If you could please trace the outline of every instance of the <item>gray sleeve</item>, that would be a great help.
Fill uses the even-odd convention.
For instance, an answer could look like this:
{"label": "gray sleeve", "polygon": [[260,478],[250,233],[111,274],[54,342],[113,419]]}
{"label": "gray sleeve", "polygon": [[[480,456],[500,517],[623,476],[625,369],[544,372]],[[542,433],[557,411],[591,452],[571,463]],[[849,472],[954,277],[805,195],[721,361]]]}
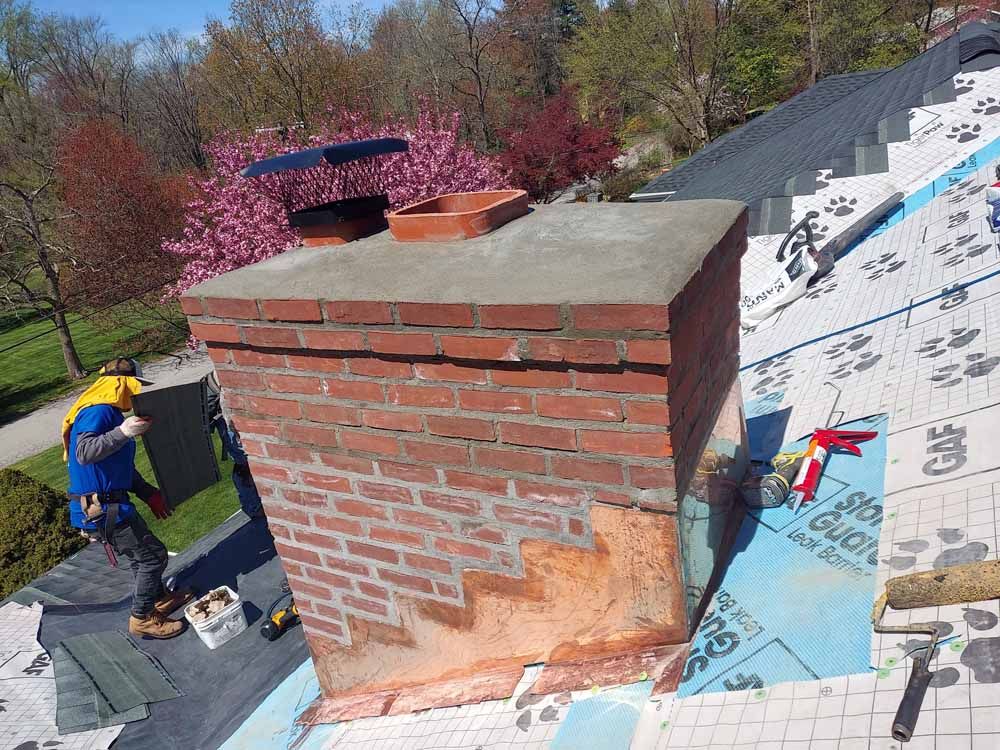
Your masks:
{"label": "gray sleeve", "polygon": [[135,468],[133,468],[131,492],[144,501],[148,500],[158,489],[147,482]]}
{"label": "gray sleeve", "polygon": [[77,438],[75,456],[78,463],[84,465],[96,463],[113,454],[126,445],[130,439],[117,427],[108,432],[101,434],[90,432],[81,433]]}

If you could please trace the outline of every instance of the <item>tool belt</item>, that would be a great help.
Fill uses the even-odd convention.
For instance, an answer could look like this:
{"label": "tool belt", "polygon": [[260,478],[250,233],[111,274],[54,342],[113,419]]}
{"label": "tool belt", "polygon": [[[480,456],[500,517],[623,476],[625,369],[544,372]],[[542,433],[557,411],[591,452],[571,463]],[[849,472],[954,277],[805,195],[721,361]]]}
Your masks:
{"label": "tool belt", "polygon": [[99,492],[79,494],[69,493],[70,501],[79,502],[86,521],[95,524],[97,540],[103,544],[108,558],[109,564],[113,567],[117,567],[117,560],[112,546],[115,529],[118,524],[119,510],[120,503],[127,502],[129,498],[128,492],[124,490],[115,490],[108,492]]}

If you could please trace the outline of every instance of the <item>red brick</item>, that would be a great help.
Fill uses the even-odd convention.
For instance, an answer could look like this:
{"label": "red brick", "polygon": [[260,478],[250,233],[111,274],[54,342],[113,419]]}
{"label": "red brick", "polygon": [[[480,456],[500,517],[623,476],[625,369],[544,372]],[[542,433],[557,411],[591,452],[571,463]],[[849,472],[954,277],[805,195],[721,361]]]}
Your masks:
{"label": "red brick", "polygon": [[378,575],[382,580],[404,588],[427,593],[433,593],[433,584],[429,579],[421,577],[401,573],[385,569],[379,568]]}
{"label": "red brick", "polygon": [[413,376],[412,367],[408,362],[399,362],[375,358],[353,358],[348,361],[349,370],[354,374],[364,376],[409,379]]}
{"label": "red brick", "polygon": [[246,439],[242,441],[244,450],[249,456],[264,457],[267,455],[265,448],[266,444],[262,442],[253,440]]}
{"label": "red brick", "polygon": [[343,618],[342,612],[338,609],[322,603],[314,602],[310,602],[315,609],[315,613],[331,619],[339,620]]}
{"label": "red brick", "polygon": [[419,363],[414,366],[415,375],[418,379],[483,384],[487,382],[487,372],[480,368],[468,367],[449,363],[433,364]]}
{"label": "red brick", "polygon": [[453,585],[440,582],[436,582],[435,585],[437,592],[440,596],[448,598],[459,599],[460,597],[458,589]]}
{"label": "red brick", "polygon": [[666,305],[633,304],[584,304],[572,306],[573,321],[575,328],[583,330],[642,330],[665,331],[669,328]]}
{"label": "red brick", "polygon": [[326,550],[335,551],[341,550],[341,545],[339,540],[328,535],[295,529],[293,533],[297,542]]}
{"label": "red brick", "polygon": [[626,406],[626,415],[629,422],[640,424],[648,424],[662,426],[670,426],[668,405],[664,402],[656,401],[627,401]]}
{"label": "red brick", "polygon": [[630,485],[643,489],[676,488],[676,478],[673,466],[651,466],[629,465],[629,471]]}
{"label": "red brick", "polygon": [[496,385],[532,388],[571,388],[571,377],[569,373],[564,371],[535,369],[519,370],[510,370],[492,369],[492,382]]}
{"label": "red brick", "polygon": [[417,441],[404,441],[404,446],[406,453],[411,459],[430,462],[437,464],[449,464],[463,466],[469,466],[469,450],[466,446]]}
{"label": "red brick", "polygon": [[318,566],[322,564],[319,554],[316,552],[285,544],[280,542],[276,542],[275,547],[278,553],[283,560],[288,559]]}
{"label": "red brick", "polygon": [[294,328],[262,327],[249,327],[243,326],[243,331],[246,342],[252,346],[291,348],[296,348],[300,346],[298,334],[298,330]]}
{"label": "red brick", "polygon": [[387,477],[410,482],[417,482],[425,484],[437,484],[438,480],[436,469],[429,467],[385,461],[379,461],[379,467],[382,474]]}
{"label": "red brick", "polygon": [[618,373],[576,373],[576,386],[583,390],[662,395],[667,394],[667,381],[665,375],[660,374],[629,371]]}
{"label": "red brick", "polygon": [[362,411],[362,422],[365,426],[377,429],[392,430],[411,432],[419,432],[423,430],[423,424],[420,414],[408,412],[397,412],[366,409]]}
{"label": "red brick", "polygon": [[368,581],[359,581],[357,584],[358,590],[362,593],[368,596],[385,600],[388,600],[389,596],[389,591]]}
{"label": "red brick", "polygon": [[658,339],[656,340],[630,340],[626,342],[626,360],[631,362],[668,365],[671,361],[670,340]]}
{"label": "red brick", "polygon": [[291,473],[283,467],[264,464],[251,460],[250,465],[252,474],[258,478],[265,479],[269,479],[273,481],[288,482],[292,481]]}
{"label": "red brick", "polygon": [[398,563],[399,556],[397,552],[391,549],[365,543],[348,540],[346,544],[348,550],[351,554],[393,564]]}
{"label": "red brick", "polygon": [[285,367],[285,356],[276,354],[258,352],[251,350],[242,350],[238,349],[233,351],[233,358],[235,363],[241,366],[252,367],[282,368]]}
{"label": "red brick", "polygon": [[492,551],[488,548],[475,544],[448,539],[438,538],[434,542],[435,548],[442,553],[460,556],[483,561],[491,559],[492,555]]}
{"label": "red brick", "polygon": [[482,448],[475,448],[475,462],[479,467],[502,469],[507,471],[540,474],[546,473],[545,455],[518,451],[501,450]]}
{"label": "red brick", "polygon": [[594,501],[629,508],[633,506],[633,500],[631,496],[626,494],[601,490],[595,490],[593,494]]}
{"label": "red brick", "polygon": [[343,627],[336,623],[332,623],[314,616],[306,612],[302,617],[303,623],[307,629],[320,631],[325,634],[341,637],[343,636]]}
{"label": "red brick", "polygon": [[336,447],[338,443],[335,430],[317,428],[296,424],[286,424],[284,429],[286,438],[290,441],[306,443],[313,446]]}
{"label": "red brick", "polygon": [[361,424],[359,411],[356,409],[330,404],[304,403],[303,408],[305,418],[315,422],[319,422],[357,426]]}
{"label": "red brick", "polygon": [[365,301],[335,301],[325,303],[326,316],[331,321],[348,324],[391,324],[393,320],[390,306],[387,302]]}
{"label": "red brick", "polygon": [[518,352],[518,340],[514,338],[502,337],[472,336],[456,336],[442,335],[440,338],[442,354],[449,357],[465,359],[486,360],[516,361],[520,359]]}
{"label": "red brick", "polygon": [[348,400],[376,402],[382,402],[386,399],[382,386],[378,383],[367,381],[358,381],[328,378],[324,380],[324,388],[327,394],[332,398]]}
{"label": "red brick", "polygon": [[617,364],[619,360],[616,343],[609,340],[588,340],[545,338],[530,338],[528,342],[530,359],[542,361],[569,362],[591,364]]}
{"label": "red brick", "polygon": [[524,424],[511,422],[501,422],[500,427],[501,442],[518,445],[532,446],[563,450],[576,450],[576,436],[574,431],[570,429]]}
{"label": "red brick", "polygon": [[412,491],[408,488],[396,485],[385,484],[365,481],[357,481],[357,491],[361,496],[380,501],[397,503],[412,504],[413,502]]}
{"label": "red brick", "polygon": [[315,600],[324,601],[329,601],[332,597],[332,592],[324,586],[294,578],[289,576],[289,583],[296,598],[303,598],[307,596]]}
{"label": "red brick", "polygon": [[220,369],[216,368],[219,383],[225,388],[232,388],[250,390],[262,390],[264,384],[263,377],[258,373]]}
{"label": "red brick", "polygon": [[420,493],[423,506],[442,511],[464,515],[474,515],[480,513],[480,504],[478,500],[442,494],[425,490]]}
{"label": "red brick", "polygon": [[263,420],[234,415],[231,420],[233,424],[242,435],[242,433],[275,437],[279,436],[281,431],[281,423],[267,420]]}
{"label": "red brick", "polygon": [[508,481],[504,478],[447,470],[444,475],[448,487],[459,490],[476,491],[503,496],[507,494]]}
{"label": "red brick", "polygon": [[360,564],[356,561],[348,560],[336,556],[326,555],[324,561],[326,567],[342,571],[361,576],[371,576],[372,574],[367,565]]}
{"label": "red brick", "polygon": [[391,544],[396,544],[421,549],[425,546],[423,537],[419,534],[400,530],[374,526],[370,526],[369,537],[374,540]]}
{"label": "red brick", "polygon": [[256,300],[250,299],[205,298],[204,303],[209,315],[216,317],[250,320],[259,319],[258,309]]}
{"label": "red brick", "polygon": [[369,475],[373,474],[373,465],[370,459],[331,453],[320,453],[319,457],[322,463],[327,466],[341,471]]}
{"label": "red brick", "polygon": [[576,458],[556,456],[552,460],[552,466],[553,474],[561,478],[606,484],[623,484],[624,480],[623,467],[619,464],[601,461],[588,461]]}
{"label": "red brick", "polygon": [[483,524],[470,523],[462,524],[462,534],[467,537],[494,544],[504,544],[507,540],[507,536],[505,531],[497,527]]}
{"label": "red brick", "polygon": [[432,355],[438,354],[433,334],[427,333],[396,333],[371,331],[367,334],[371,351],[380,353],[393,354]]}
{"label": "red brick", "polygon": [[452,564],[449,560],[422,555],[407,553],[403,555],[406,566],[445,574],[450,574],[452,571]]}
{"label": "red brick", "polygon": [[351,488],[349,480],[343,477],[328,475],[304,471],[300,474],[302,482],[311,487],[328,491],[343,493],[347,494],[351,492]]}
{"label": "red brick", "polygon": [[180,297],[180,306],[185,315],[192,316],[203,315],[203,308],[201,300],[196,297]]}
{"label": "red brick", "polygon": [[463,409],[473,411],[483,411],[503,413],[528,413],[532,411],[530,395],[509,392],[462,390],[459,394],[459,406]]}
{"label": "red brick", "polygon": [[407,303],[403,302],[396,305],[400,320],[403,324],[410,325],[460,327],[470,327],[474,324],[471,305],[453,303],[449,304],[433,303]]}
{"label": "red brick", "polygon": [[[287,540],[291,540],[291,529],[278,523],[274,520],[268,520],[268,528],[272,536]],[[301,570],[298,565],[291,563],[286,563],[282,565],[288,573],[301,575]]]}
{"label": "red brick", "polygon": [[207,345],[207,350],[210,358],[214,364],[230,364],[230,350],[224,348]]}
{"label": "red brick", "polygon": [[388,612],[387,607],[382,603],[365,599],[351,595],[344,595],[342,599],[343,605],[351,607],[355,609],[382,616],[386,616]]}
{"label": "red brick", "polygon": [[289,368],[298,370],[320,372],[343,372],[345,368],[345,362],[342,358],[319,355],[293,355],[289,354],[287,358]]}
{"label": "red brick", "polygon": [[548,512],[524,509],[510,506],[495,505],[493,510],[496,518],[502,522],[552,532],[559,532],[561,528],[560,517]]}
{"label": "red brick", "polygon": [[322,391],[321,382],[319,378],[315,377],[288,375],[267,375],[267,382],[270,390],[283,393],[320,394]]}
{"label": "red brick", "polygon": [[264,316],[267,320],[304,322],[318,322],[322,320],[322,315],[318,301],[305,299],[299,300],[291,300],[267,299],[261,301],[261,306]]}
{"label": "red brick", "polygon": [[653,457],[668,457],[673,455],[669,434],[661,432],[650,432],[646,433],[590,430],[581,430],[581,448],[585,451],[608,454]]}
{"label": "red brick", "polygon": [[582,520],[578,518],[568,518],[568,530],[571,535],[576,536],[584,536],[585,532],[585,526]]}
{"label": "red brick", "polygon": [[263,415],[269,416],[299,418],[300,414],[300,404],[298,401],[261,397],[245,397],[242,402],[247,410]]}
{"label": "red brick", "polygon": [[290,446],[281,444],[268,444],[267,449],[267,453],[269,457],[279,460],[303,464],[307,464],[312,463],[312,457],[310,452],[307,448]]}
{"label": "red brick", "polygon": [[493,440],[495,436],[493,423],[488,421],[469,418],[427,415],[427,426],[428,432],[435,435],[476,440]]}
{"label": "red brick", "polygon": [[336,589],[340,589],[353,590],[354,586],[352,580],[346,577],[318,568],[309,567],[305,569],[308,577]]}
{"label": "red brick", "polygon": [[300,509],[279,505],[270,500],[265,503],[264,508],[269,520],[276,518],[287,522],[307,526],[309,525],[309,517],[306,512]]}
{"label": "red brick", "polygon": [[536,403],[537,413],[541,416],[552,418],[599,421],[622,421],[622,411],[620,402],[616,399],[609,398],[564,396],[539,394]]}
{"label": "red brick", "polygon": [[240,330],[235,325],[223,324],[211,324],[195,322],[191,321],[188,325],[192,335],[197,339],[208,342],[227,343],[241,343]]}
{"label": "red brick", "polygon": [[342,534],[357,536],[363,536],[363,529],[360,523],[356,521],[335,516],[322,514],[316,514],[314,517],[314,524],[317,528]]}
{"label": "red brick", "polygon": [[390,385],[388,389],[389,402],[397,405],[435,407],[452,407],[454,403],[454,394],[450,389],[442,387],[433,387],[402,385]]}
{"label": "red brick", "polygon": [[306,347],[310,349],[347,351],[367,351],[363,333],[354,331],[305,330],[303,336]]}
{"label": "red brick", "polygon": [[341,430],[341,446],[348,449],[391,456],[397,456],[400,452],[400,446],[397,438],[393,437],[346,430]]}
{"label": "red brick", "polygon": [[444,532],[450,532],[452,529],[451,523],[445,520],[429,514],[407,509],[393,508],[393,516],[398,523],[417,527],[431,531]]}
{"label": "red brick", "polygon": [[520,480],[516,480],[514,483],[516,495],[526,501],[536,502],[565,507],[578,507],[585,503],[587,498],[587,493],[583,490],[576,488],[545,484]]}
{"label": "red brick", "polygon": [[561,328],[560,313],[558,305],[479,305],[479,312],[480,324],[483,328],[494,329],[498,328],[507,329],[530,330],[553,330]]}

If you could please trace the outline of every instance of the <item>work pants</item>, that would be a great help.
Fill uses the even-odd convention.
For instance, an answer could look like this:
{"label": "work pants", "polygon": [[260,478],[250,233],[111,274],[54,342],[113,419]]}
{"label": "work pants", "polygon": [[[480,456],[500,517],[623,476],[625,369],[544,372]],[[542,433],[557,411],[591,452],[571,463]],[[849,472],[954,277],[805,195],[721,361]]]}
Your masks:
{"label": "work pants", "polygon": [[162,577],[168,562],[167,550],[164,544],[151,532],[139,513],[135,512],[124,522],[116,526],[111,542],[117,556],[128,560],[134,576],[133,598],[130,613],[139,618],[144,618],[154,611],[154,603],[165,595]]}

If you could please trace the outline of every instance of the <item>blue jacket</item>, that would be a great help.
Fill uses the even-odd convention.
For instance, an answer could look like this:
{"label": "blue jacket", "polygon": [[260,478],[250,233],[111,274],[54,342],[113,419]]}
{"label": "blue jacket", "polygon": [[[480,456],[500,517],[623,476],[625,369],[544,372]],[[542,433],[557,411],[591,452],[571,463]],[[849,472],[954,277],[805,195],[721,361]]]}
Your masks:
{"label": "blue jacket", "polygon": [[[136,445],[134,440],[128,440],[121,449],[97,462],[89,464],[80,464],[77,458],[77,445],[80,435],[87,433],[102,435],[116,428],[124,422],[124,415],[116,408],[109,405],[94,405],[79,412],[71,429],[68,452],[69,492],[78,495],[96,492],[131,491],[133,484]],[[95,524],[86,521],[78,500],[70,500],[70,521],[73,527],[90,530],[96,529]],[[120,502],[118,519],[123,522],[135,512],[134,505],[130,501]]]}

